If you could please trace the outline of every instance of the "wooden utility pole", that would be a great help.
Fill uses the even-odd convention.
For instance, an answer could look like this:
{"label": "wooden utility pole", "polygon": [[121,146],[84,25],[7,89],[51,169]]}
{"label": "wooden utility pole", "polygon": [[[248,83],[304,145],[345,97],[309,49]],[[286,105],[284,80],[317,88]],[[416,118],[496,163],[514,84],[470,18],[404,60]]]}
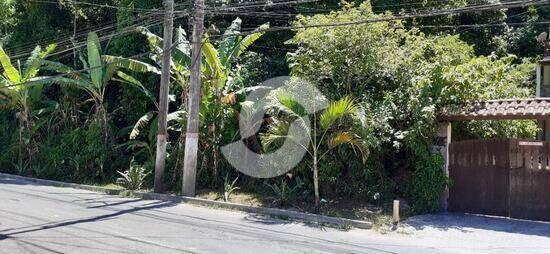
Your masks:
{"label": "wooden utility pole", "polygon": [[159,193],[163,191],[164,172],[165,168],[166,154],[166,145],[168,136],[167,131],[167,123],[168,103],[171,63],[172,42],[173,24],[174,0],[165,0],[164,3],[165,10],[164,17],[164,31],[162,63],[161,84],[160,88],[159,103],[157,145],[155,169],[154,188],[154,192]]}
{"label": "wooden utility pole", "polygon": [[199,133],[198,135],[199,125],[199,116],[200,96],[202,56],[202,44],[204,25],[204,0],[195,0],[195,10],[192,40],[192,58],[190,80],[188,106],[188,119],[185,145],[184,164],[182,186],[182,195],[187,196],[195,196],[196,173]]}

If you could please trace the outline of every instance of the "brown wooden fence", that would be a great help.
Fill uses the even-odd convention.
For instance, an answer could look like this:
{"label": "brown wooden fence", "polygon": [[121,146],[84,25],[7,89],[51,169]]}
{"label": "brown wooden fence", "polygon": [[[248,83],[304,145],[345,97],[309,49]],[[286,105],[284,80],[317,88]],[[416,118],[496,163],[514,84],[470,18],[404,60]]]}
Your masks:
{"label": "brown wooden fence", "polygon": [[515,218],[541,220],[550,220],[550,142],[539,142],[508,139],[506,140],[471,140],[451,143],[449,154],[449,172],[452,182],[449,194],[449,210],[463,212],[511,217]]}

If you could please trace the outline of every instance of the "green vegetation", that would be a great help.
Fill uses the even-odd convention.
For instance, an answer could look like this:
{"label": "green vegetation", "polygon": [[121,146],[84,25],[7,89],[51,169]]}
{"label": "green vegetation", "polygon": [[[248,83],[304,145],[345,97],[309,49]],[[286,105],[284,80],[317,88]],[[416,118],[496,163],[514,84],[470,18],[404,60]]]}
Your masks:
{"label": "green vegetation", "polygon": [[145,179],[151,172],[145,168],[132,162],[129,169],[123,172],[117,171],[123,177],[117,178],[117,183],[129,190],[137,190],[141,189]]}
{"label": "green vegetation", "polygon": [[[198,188],[221,190],[226,201],[237,190],[273,197],[277,205],[286,206],[298,203],[319,204],[322,199],[350,199],[379,204],[397,197],[407,199],[416,213],[437,210],[439,192],[450,183],[441,170],[443,159],[432,153],[431,146],[437,129],[436,114],[443,109],[449,110],[467,101],[506,98],[524,98],[534,95],[534,64],[542,51],[533,38],[548,27],[536,22],[550,18],[550,7],[542,6],[366,23],[346,26],[318,26],[359,20],[389,18],[400,12],[457,7],[491,2],[489,0],[477,1],[372,0],[337,3],[330,1],[292,6],[270,6],[267,10],[301,14],[290,18],[275,18],[269,15],[207,15],[207,28],[203,49],[198,170]],[[73,5],[70,1],[46,2],[0,1],[0,112],[0,171],[59,180],[99,184],[119,183],[129,189],[147,189],[151,187],[155,159],[157,100],[162,42],[159,18],[138,10],[161,7],[161,1],[98,0],[93,3],[124,7],[120,9]],[[283,75],[289,75],[315,84],[327,99],[328,108],[308,116],[313,126],[297,124],[311,138],[306,158],[286,175],[271,179],[255,179],[239,173],[221,156],[220,147],[240,139],[239,113],[246,95],[266,79]],[[189,71],[191,61],[187,19],[177,19],[172,57],[169,114],[169,135],[166,182],[170,192],[179,192],[184,151]],[[258,134],[243,141],[254,152],[269,153],[289,137],[288,132],[292,122],[303,121],[306,113],[290,94],[282,92],[274,97]],[[454,124],[454,138],[533,137],[538,129],[534,121],[485,121]],[[264,31],[270,27],[275,28],[289,25],[309,27],[287,31]],[[484,27],[453,28],[448,26],[472,25],[492,24]]]}

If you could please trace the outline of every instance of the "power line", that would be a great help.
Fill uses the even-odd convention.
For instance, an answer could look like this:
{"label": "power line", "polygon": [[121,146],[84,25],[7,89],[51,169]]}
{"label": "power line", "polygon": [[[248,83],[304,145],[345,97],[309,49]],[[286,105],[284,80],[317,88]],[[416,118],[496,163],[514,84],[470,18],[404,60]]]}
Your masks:
{"label": "power line", "polygon": [[414,27],[429,28],[468,28],[489,27],[510,26],[536,25],[534,24],[550,24],[550,21],[540,21],[538,22],[525,22],[505,23],[500,23],[496,24],[492,23],[482,24],[460,25],[420,25]]}
{"label": "power line", "polygon": [[[74,36],[66,34],[66,37],[70,36],[71,38],[60,41],[51,41],[45,44],[57,44],[58,47],[63,46],[67,47],[70,45],[82,44],[86,39],[79,41],[75,38],[81,37],[85,37],[89,32],[94,32],[98,33],[101,32],[108,33],[115,30],[120,29],[119,25],[117,21],[106,23],[107,25],[96,30],[91,30],[102,25],[97,25],[92,27],[87,30],[83,31],[79,31],[79,33]],[[134,24],[127,26],[130,27],[135,27],[140,25],[139,22],[153,22],[159,19],[159,17],[155,17],[155,15],[162,14],[162,10],[156,9],[147,9],[130,7],[126,7],[108,6],[105,7],[111,8],[122,10],[155,10],[158,12],[148,12],[146,16],[138,18],[138,20],[133,20]],[[32,44],[37,43],[37,41],[33,42],[29,42],[25,43],[23,47],[19,47],[19,52],[15,53],[11,58],[18,58],[26,56],[31,54],[35,46]],[[91,6],[104,7],[106,5],[102,5],[84,2],[72,1],[73,3],[78,4],[82,4]],[[37,2],[55,4],[60,4],[59,2],[42,0],[28,0],[32,2]],[[72,48],[68,48],[67,50],[72,50],[82,46],[73,46]],[[186,15],[189,13],[181,11],[180,14]],[[109,39],[122,33],[119,33],[107,38]],[[147,21],[150,17],[152,20]],[[7,51],[13,51],[8,49]]]}
{"label": "power line", "polygon": [[[511,15],[505,18],[508,19],[514,17],[520,16],[530,12],[530,10],[528,10],[512,15]],[[467,27],[461,32],[465,32],[471,30],[472,30],[477,27]],[[489,26],[490,25],[494,25],[498,24],[499,21],[495,21],[485,25],[487,25],[488,28]],[[534,6],[535,9],[537,9],[541,7],[540,5],[538,6]]]}
{"label": "power line", "polygon": [[[140,8],[129,7],[115,6],[104,4],[97,4],[93,3],[76,1],[72,0],[71,3],[75,3],[73,4],[88,6],[102,8],[108,8],[110,9],[121,10],[139,12],[158,13],[162,15],[163,11],[156,8],[152,9]],[[54,4],[59,5],[59,2],[55,1],[47,0],[29,0],[27,1],[38,3]]]}
{"label": "power line", "polygon": [[[550,2],[546,0],[531,0],[527,1],[518,1],[502,3],[486,4],[476,4],[463,7],[437,10],[433,9],[429,11],[397,14],[390,17],[358,21],[344,22],[333,25],[315,25],[312,27],[321,27],[326,26],[326,27],[346,25],[351,25],[378,22],[389,21],[401,19],[419,18],[446,15],[459,14],[471,12],[499,10],[518,7],[523,7],[541,5]],[[291,17],[296,15],[288,13],[259,12],[249,11],[229,12],[231,11],[218,11],[222,9],[217,9],[211,12],[207,15],[225,15],[248,16],[264,18],[271,17]],[[270,30],[292,30],[292,28],[278,27],[280,28],[270,28]],[[293,4],[300,1],[292,1],[282,2],[281,0],[280,4],[285,3],[289,3]],[[307,27],[292,27],[295,28],[309,28]],[[289,21],[285,19],[278,19],[282,21]],[[305,0],[309,2],[314,0]]]}
{"label": "power line", "polygon": [[247,5],[234,6],[212,7],[205,9],[208,11],[225,11],[236,10],[252,8],[264,8],[268,7],[271,8],[277,6],[283,6],[300,4],[317,2],[320,0],[291,0],[291,1],[269,2],[260,3]]}
{"label": "power line", "polygon": [[[79,43],[79,40],[76,38],[82,37],[86,35],[90,32],[94,32],[98,33],[102,32],[106,33],[114,31],[118,29],[122,29],[142,23],[150,21],[154,21],[156,19],[148,20],[148,19],[153,17],[153,15],[147,15],[149,16],[142,17],[134,21],[134,24],[120,27],[117,21],[113,22],[105,23],[105,26],[97,25],[78,32],[75,36],[71,35],[67,35],[64,37],[71,37],[65,40],[57,41],[52,40],[48,42],[43,43],[47,45],[52,44],[56,44],[60,46],[70,45],[74,43]],[[27,43],[22,47],[18,47],[16,51],[12,55],[12,57],[19,57],[29,55],[35,47],[35,43],[40,43],[40,39],[36,41]],[[12,52],[13,50],[7,50]],[[59,35],[62,37],[64,35]]]}
{"label": "power line", "polygon": [[[150,27],[162,24],[162,20],[158,18],[151,20],[147,20],[130,25],[119,30],[118,32],[99,37],[100,41],[109,40],[117,36],[125,35],[131,33],[135,32],[136,28],[141,26]],[[80,41],[75,42],[68,40],[68,43],[62,44],[66,47],[62,50],[54,53],[49,56],[60,55],[67,52],[80,48],[87,45],[87,38],[85,38]],[[177,15],[176,14],[175,19],[183,18],[189,15],[181,13]],[[13,57],[21,57],[30,54],[30,52],[22,54],[20,54]],[[99,32],[106,29],[102,28],[101,29],[89,32]],[[147,24],[143,22],[149,22],[151,22]],[[83,34],[86,35],[87,33]],[[67,42],[67,40],[64,41]]]}
{"label": "power line", "polygon": [[[481,6],[473,6],[449,9],[425,13],[411,14],[405,14],[375,18],[360,20],[343,22],[323,23],[319,24],[301,25],[288,26],[272,27],[258,30],[255,32],[268,32],[299,29],[314,28],[318,28],[327,27],[325,28],[335,27],[357,25],[372,23],[384,22],[398,20],[423,17],[429,17],[445,15],[458,14],[473,12],[505,9],[510,8],[532,6],[545,4],[550,2],[550,0],[532,0],[530,1],[519,1],[509,2],[505,4],[498,3],[496,4],[489,4]],[[240,35],[245,35],[255,31],[249,31],[251,32],[241,32]]]}
{"label": "power line", "polygon": [[[147,56],[151,54],[151,52],[146,52],[138,54],[119,60],[108,63],[105,63],[95,67],[90,67],[77,70],[67,73],[62,73],[52,76],[48,76],[43,79],[32,81],[27,81],[0,87],[4,88],[8,88],[20,86],[25,85],[33,85],[33,83],[37,83],[41,81],[47,80],[51,80],[76,74],[86,72],[92,70],[103,68],[120,62],[125,61],[125,59],[137,60],[138,59]],[[185,42],[179,42],[173,44],[169,51],[173,50],[176,47],[180,44]],[[163,49],[162,51],[158,53],[158,56],[161,57],[166,53]],[[48,57],[53,55],[51,53]],[[202,42],[202,46],[205,41]]]}
{"label": "power line", "polygon": [[[544,1],[520,1],[510,2],[506,4],[491,4],[480,6],[476,6],[476,8],[468,7],[458,8],[429,13],[410,15],[400,15],[370,19],[346,22],[333,23],[317,24],[296,26],[280,27],[275,27],[264,29],[258,29],[250,31],[241,32],[234,35],[244,35],[259,32],[271,32],[278,31],[299,29],[321,27],[334,27],[355,25],[371,23],[382,22],[419,17],[426,17],[452,14],[469,12],[473,11],[498,10],[506,8],[521,7],[536,5],[540,5],[549,2],[550,0],[546,0]],[[479,24],[475,25],[460,25],[463,26],[477,26],[477,27],[493,25],[505,25],[503,24]],[[150,53],[148,52],[130,57],[132,58],[139,57]],[[212,36],[209,38],[217,37],[221,37],[224,35],[220,35],[216,36]],[[533,22],[523,22],[526,24],[533,24]],[[511,23],[511,25],[518,25],[521,23]],[[90,68],[79,71],[81,72],[89,70]],[[63,76],[69,74],[59,74]],[[25,84],[15,84],[13,86]],[[545,24],[550,22],[545,21]],[[458,27],[456,26],[448,26],[451,27]],[[437,27],[443,27],[442,25]],[[76,73],[74,72],[70,74]]]}
{"label": "power line", "polygon": [[[48,43],[51,44],[57,44],[58,49],[63,47],[64,49],[53,54],[53,55],[57,55],[65,52],[74,50],[86,45],[86,38],[80,40],[72,41],[71,39],[65,40],[58,42]],[[145,24],[141,23],[138,23],[131,26],[123,28],[118,32],[104,36],[100,36],[100,41],[108,40],[116,36],[126,34],[136,27]],[[12,58],[23,58],[31,54],[34,47],[30,46],[31,50],[29,52],[21,53],[12,56]],[[98,32],[103,31],[101,28],[100,30],[90,31],[88,32]],[[147,25],[154,25],[158,24],[158,21],[153,23]],[[110,31],[116,31],[114,30],[109,30],[103,32],[107,33]]]}

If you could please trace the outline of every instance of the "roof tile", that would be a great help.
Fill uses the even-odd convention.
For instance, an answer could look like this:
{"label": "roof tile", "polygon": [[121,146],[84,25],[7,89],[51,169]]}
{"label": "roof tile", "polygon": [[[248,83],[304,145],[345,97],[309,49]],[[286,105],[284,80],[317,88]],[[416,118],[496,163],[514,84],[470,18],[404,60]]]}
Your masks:
{"label": "roof tile", "polygon": [[529,98],[527,99],[511,99],[491,100],[479,102],[471,102],[459,107],[455,107],[452,109],[443,110],[438,116],[439,121],[477,120],[499,120],[522,119],[535,119],[550,118],[550,98]]}

